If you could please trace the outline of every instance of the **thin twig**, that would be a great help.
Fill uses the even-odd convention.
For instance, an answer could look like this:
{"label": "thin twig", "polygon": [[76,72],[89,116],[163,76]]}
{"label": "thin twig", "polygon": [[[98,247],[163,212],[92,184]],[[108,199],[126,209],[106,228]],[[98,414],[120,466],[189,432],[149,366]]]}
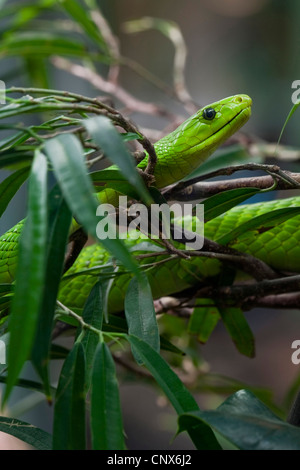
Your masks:
{"label": "thin twig", "polygon": [[91,10],[91,16],[93,21],[98,28],[100,33],[103,37],[107,46],[108,46],[111,58],[112,58],[114,63],[110,64],[108,75],[108,82],[112,83],[117,84],[120,70],[119,64],[120,58],[120,54],[119,43],[117,37],[113,34],[111,29],[108,23],[103,15],[102,15],[100,10]]}
{"label": "thin twig", "polygon": [[173,78],[175,95],[184,106],[189,113],[194,113],[199,107],[193,100],[187,88],[185,78],[185,70],[187,54],[187,50],[184,38],[178,25],[172,22],[161,19],[150,17],[147,16],[139,19],[126,22],[123,26],[124,30],[128,33],[136,33],[150,29],[156,29],[166,36],[172,43],[175,49],[173,68]]}
{"label": "thin twig", "polygon": [[[271,176],[255,176],[257,177],[239,178],[228,180],[221,180],[209,182],[203,182],[188,186],[182,190],[175,187],[164,194],[167,199],[174,199],[182,201],[190,201],[204,198],[226,191],[234,189],[245,188],[269,189],[273,186],[274,178]],[[294,173],[286,171],[285,173],[289,175],[297,184],[288,182],[281,179],[277,181],[276,190],[284,190],[299,189],[300,179],[300,173]]]}
{"label": "thin twig", "polygon": [[233,174],[238,171],[264,171],[271,175],[274,179],[282,181],[298,188],[300,187],[300,183],[292,178],[288,172],[284,172],[279,166],[275,165],[269,165],[254,163],[249,163],[245,164],[237,165],[222,168],[208,173],[177,184],[164,192],[165,197],[171,197],[174,192],[182,191],[184,189],[201,181],[205,180],[219,176],[229,176]]}
{"label": "thin twig", "polygon": [[297,293],[280,294],[267,296],[263,298],[258,299],[255,306],[266,308],[279,309],[300,309],[300,292],[295,292]]}
{"label": "thin twig", "polygon": [[56,67],[67,71],[73,75],[83,79],[89,82],[96,88],[101,91],[112,95],[126,105],[126,107],[132,111],[169,118],[173,116],[169,111],[162,107],[151,103],[142,101],[136,98],[120,86],[106,80],[97,73],[81,65],[72,63],[74,62],[58,56],[52,57],[52,62]]}
{"label": "thin twig", "polygon": [[218,304],[233,304],[243,306],[247,305],[249,309],[256,305],[257,300],[276,293],[276,295],[280,294],[296,292],[300,289],[300,275],[295,275],[269,280],[264,280],[260,282],[248,284],[244,284],[222,287],[215,287],[211,286],[205,287],[198,291],[197,296],[201,295],[203,297],[211,297],[217,300]]}
{"label": "thin twig", "polygon": [[[148,154],[148,159],[147,166],[143,174],[146,184],[151,184],[154,180],[153,175],[157,159],[155,148],[148,138],[140,132],[140,131],[131,121],[124,117],[121,113],[98,99],[93,99],[73,93],[63,92],[52,90],[48,90],[48,93],[57,97],[68,98],[68,102],[58,103],[46,102],[42,102],[37,99],[31,98],[30,104],[37,104],[37,110],[41,109],[46,110],[58,110],[83,111],[87,113],[92,113],[106,116],[110,119],[117,125],[121,127],[127,132],[131,132],[140,136],[138,141]],[[13,87],[7,90],[7,93],[46,94],[45,90],[37,88],[29,88]],[[26,112],[26,108],[24,108],[22,112]],[[85,102],[89,104],[81,104]]]}

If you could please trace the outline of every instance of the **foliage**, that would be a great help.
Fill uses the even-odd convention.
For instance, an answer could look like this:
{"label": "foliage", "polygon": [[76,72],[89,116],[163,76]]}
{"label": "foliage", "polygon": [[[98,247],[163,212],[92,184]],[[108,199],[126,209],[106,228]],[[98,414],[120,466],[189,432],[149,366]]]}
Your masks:
{"label": "foliage", "polygon": [[[219,384],[209,384],[214,378],[201,370],[201,359],[197,355],[196,335],[200,342],[206,342],[221,318],[239,351],[249,357],[254,355],[254,338],[241,308],[219,308],[211,299],[201,298],[197,300],[187,326],[185,321],[179,320],[178,334],[172,318],[157,319],[147,275],[161,262],[168,260],[171,255],[161,254],[162,247],[155,245],[144,246],[142,252],[152,256],[147,263],[138,264],[139,254],[118,239],[108,239],[100,241],[110,254],[104,265],[85,273],[99,279],[90,292],[83,309],[79,311],[58,301],[60,282],[65,270],[65,248],[74,224],[80,223],[86,233],[96,240],[98,194],[101,183],[148,204],[162,200],[161,194],[148,188],[135,163],[126,143],[139,141],[147,149],[148,142],[142,132],[116,110],[97,98],[91,98],[70,92],[49,89],[47,69],[56,54],[56,65],[76,64],[69,57],[76,58],[90,77],[99,63],[110,69],[125,60],[114,47],[114,41],[100,27],[103,16],[94,2],[40,0],[33,5],[25,2],[16,14],[14,2],[3,5],[1,15],[7,22],[5,34],[0,49],[1,58],[15,57],[22,58],[22,68],[27,67],[31,83],[45,88],[11,88],[7,90],[7,105],[0,107],[0,128],[4,136],[0,142],[0,167],[12,172],[0,185],[0,215],[4,213],[9,203],[27,179],[29,183],[27,213],[19,248],[16,284],[0,284],[1,338],[8,346],[8,366],[1,369],[0,380],[6,384],[2,406],[6,405],[14,387],[21,386],[44,394],[49,403],[54,403],[53,435],[14,418],[1,417],[0,430],[17,437],[38,449],[124,449],[126,445],[120,400],[118,374],[115,364],[119,351],[130,361],[130,368],[159,386],[178,415],[178,432],[187,431],[196,449],[222,449],[220,436],[237,449],[300,449],[300,430],[273,414],[274,403],[265,389],[243,390],[246,386],[228,378],[218,378]],[[189,355],[201,372],[195,391],[211,391],[219,396],[232,394],[216,410],[202,411],[180,375],[184,355]],[[205,208],[208,219],[214,218],[257,193],[259,189],[243,188],[221,193],[206,199]],[[273,212],[263,219],[255,218],[229,232],[217,242],[225,245],[239,235],[269,224],[277,224],[296,214],[299,209],[291,208]],[[123,315],[111,315],[107,309],[107,300],[115,278],[120,274],[119,268],[131,273],[132,277],[127,290]],[[231,164],[249,159],[247,149],[229,146],[191,175],[191,179],[222,168],[225,156]],[[71,349],[58,348],[52,340],[58,324],[73,328],[75,339]],[[171,32],[178,27],[170,22],[132,23],[135,29],[157,28],[170,38]],[[49,368],[53,359],[60,359],[63,363],[57,387],[51,384]],[[21,378],[27,360],[32,363],[38,375],[37,382]],[[104,155],[116,166],[102,171],[89,171]],[[21,124],[20,119],[29,114],[36,119],[34,124]],[[191,107],[190,97],[185,97],[184,105]],[[161,86],[159,81],[147,74],[151,81]],[[181,334],[183,347],[175,340]]]}

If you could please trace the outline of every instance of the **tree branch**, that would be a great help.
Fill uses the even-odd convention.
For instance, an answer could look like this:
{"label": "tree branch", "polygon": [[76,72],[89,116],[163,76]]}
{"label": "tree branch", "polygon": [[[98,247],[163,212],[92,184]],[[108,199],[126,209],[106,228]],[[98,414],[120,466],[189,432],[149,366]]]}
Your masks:
{"label": "tree branch", "polygon": [[173,114],[163,107],[147,102],[142,101],[136,98],[120,86],[115,83],[106,80],[97,73],[79,64],[76,64],[64,58],[58,56],[52,57],[52,62],[55,66],[89,82],[97,89],[112,95],[117,99],[126,105],[127,108],[132,111],[169,118],[173,119]]}
{"label": "tree branch", "polygon": [[[217,305],[233,305],[249,309],[254,307],[263,299],[270,295],[276,293],[276,297],[278,300],[278,294],[294,293],[300,290],[300,275],[295,275],[269,280],[264,280],[260,282],[248,284],[239,284],[231,286],[219,287],[207,286],[200,289],[195,296],[200,297],[207,297],[217,299]],[[267,301],[271,301],[270,296]],[[275,300],[273,296],[273,301]]]}
{"label": "tree branch", "polygon": [[[269,184],[266,188],[270,188],[275,181],[278,186],[279,182],[285,188],[289,187],[289,189],[300,188],[300,174],[296,173],[296,174],[281,170],[280,166],[274,165],[270,165],[251,163],[249,164],[235,165],[213,171],[204,175],[200,175],[187,181],[181,182],[169,188],[164,191],[164,196],[169,199],[182,196],[181,194],[186,189],[188,195],[192,190],[188,188],[201,181],[224,175],[229,176],[238,171],[256,171],[260,170],[266,172],[270,175],[267,181]],[[217,190],[217,185],[221,185],[219,180],[218,182],[206,183],[206,187],[212,184],[216,192],[220,192],[228,189],[228,186],[220,191]],[[232,179],[230,184],[228,181],[222,182],[225,186],[228,184],[234,185],[233,181]],[[259,177],[255,177],[254,182],[260,181]],[[297,179],[292,176],[296,175]],[[251,181],[251,178],[247,179]]]}
{"label": "tree branch", "polygon": [[[251,187],[259,189],[267,189],[271,188],[275,178],[271,176],[256,176],[258,177],[238,178],[231,180],[226,180],[207,182],[203,182],[188,186],[183,189],[177,188],[172,189],[163,195],[168,199],[174,199],[182,201],[190,201],[205,198],[228,190]],[[281,179],[282,180],[277,180],[276,190],[285,190],[298,189],[298,185],[296,185]],[[293,173],[285,171],[285,173],[298,183],[300,183],[300,173]]]}

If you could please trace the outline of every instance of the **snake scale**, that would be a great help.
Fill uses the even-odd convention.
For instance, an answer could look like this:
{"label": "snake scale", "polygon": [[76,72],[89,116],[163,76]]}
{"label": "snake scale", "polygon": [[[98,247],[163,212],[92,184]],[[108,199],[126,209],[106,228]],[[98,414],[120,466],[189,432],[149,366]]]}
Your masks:
{"label": "snake scale", "polygon": [[[161,188],[180,180],[189,174],[213,153],[220,145],[240,128],[250,118],[252,101],[247,95],[235,95],[204,107],[182,124],[174,131],[156,143],[155,148],[158,158],[154,174],[156,187]],[[300,216],[295,216],[269,230],[245,233],[229,246],[242,252],[254,255],[276,270],[300,273]],[[192,257],[188,259],[175,258],[146,270],[154,298],[177,293],[194,285],[204,279],[219,274],[222,268],[221,262],[215,259]],[[98,275],[77,274],[93,267],[106,265],[110,259],[110,255],[98,243],[84,248],[75,262],[62,280],[59,299],[70,308],[82,308],[91,289],[98,279]],[[258,215],[266,214],[277,209],[289,207],[300,207],[300,196],[281,200],[252,204],[239,205],[205,224],[205,237],[215,240],[246,221]],[[18,241],[24,225],[22,221],[0,237],[0,283],[14,282],[18,251]],[[109,295],[109,312],[117,312],[122,310],[127,286],[131,278],[131,274],[123,273],[121,267],[113,283]],[[144,240],[133,240],[127,239],[126,243],[130,248]],[[161,258],[154,257],[140,262],[148,265]],[[138,165],[142,170],[147,166],[147,157]],[[106,191],[99,195],[100,202],[106,202]]]}

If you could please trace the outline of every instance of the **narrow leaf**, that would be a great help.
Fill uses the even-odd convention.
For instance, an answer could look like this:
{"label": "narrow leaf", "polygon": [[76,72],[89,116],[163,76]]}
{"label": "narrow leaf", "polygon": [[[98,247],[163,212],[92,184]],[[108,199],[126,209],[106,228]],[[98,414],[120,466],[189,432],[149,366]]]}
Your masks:
{"label": "narrow leaf", "polygon": [[[103,309],[102,292],[99,280],[93,287],[85,304],[82,315],[83,320],[88,324],[99,330],[103,329],[102,328],[103,318]],[[81,341],[85,351],[86,363],[86,383],[85,388],[87,392],[90,386],[93,363],[96,349],[99,342],[99,338],[94,332],[90,330],[86,330],[83,338]]]}
{"label": "narrow leaf", "polygon": [[135,162],[123,142],[122,139],[109,119],[104,116],[98,116],[82,121],[94,141],[103,151],[108,158],[119,167],[122,173],[131,185],[135,187],[142,200],[147,204],[151,204],[152,200],[146,188],[144,183],[135,166]]}
{"label": "narrow leaf", "polygon": [[58,186],[55,186],[49,195],[48,201],[49,213],[48,219],[47,250],[46,270],[45,281],[36,334],[32,354],[32,361],[45,385],[45,391],[49,398],[49,386],[48,367],[53,321],[58,291],[64,263],[64,258],[71,220],[71,213],[63,198]]}
{"label": "narrow leaf", "polygon": [[106,344],[103,342],[98,344],[95,356],[92,375],[91,408],[92,447],[96,450],[124,450],[125,446],[123,432],[123,427],[119,392],[114,362],[110,352]]}
{"label": "narrow leaf", "polygon": [[[194,310],[188,324],[188,329],[189,333],[197,335],[198,340],[202,343],[205,344],[218,323],[220,318],[220,314],[218,308],[214,304],[213,299],[197,299],[197,305]],[[210,304],[213,306],[206,306]],[[202,307],[201,304],[205,304]]]}
{"label": "narrow leaf", "polygon": [[21,236],[16,279],[16,288],[12,303],[12,309],[9,320],[10,340],[8,350],[8,375],[5,399],[6,401],[18,377],[25,362],[28,358],[33,343],[44,284],[47,234],[47,162],[45,156],[38,150],[35,155],[30,177],[28,203],[28,216]]}
{"label": "narrow leaf", "polygon": [[1,416],[0,419],[0,431],[8,434],[13,436],[34,447],[38,450],[51,450],[51,442],[52,436],[43,430],[32,425],[28,423],[14,418],[10,418]]}
{"label": "narrow leaf", "polygon": [[6,294],[12,292],[13,292],[14,288],[14,286],[12,284],[2,283],[0,285],[0,295]]}
{"label": "narrow leaf", "polygon": [[186,414],[179,417],[179,431],[186,430],[200,422],[208,424],[215,430],[240,449],[245,450],[300,450],[300,429],[281,420],[274,414],[250,392],[246,390],[240,390],[232,396],[227,399],[217,410],[211,411],[198,411]]}
{"label": "narrow leaf", "polygon": [[0,187],[0,217],[2,216],[8,205],[11,200],[28,177],[30,169],[24,168],[15,172],[9,176],[3,181],[1,182]]}
{"label": "narrow leaf", "polygon": [[106,48],[105,42],[99,30],[95,24],[88,15],[89,10],[84,9],[77,0],[60,0],[60,3],[69,15],[75,20],[76,24],[80,25],[90,38],[94,40],[99,46]]}
{"label": "narrow leaf", "polygon": [[[125,313],[128,326],[128,333],[141,339],[150,345],[155,351],[159,352],[160,346],[160,342],[159,333],[153,301],[151,289],[146,275],[143,272],[143,280],[140,282],[137,278],[133,278],[130,282],[126,293],[125,302]],[[142,360],[135,349],[133,347],[132,351],[137,363],[142,364]]]}
{"label": "narrow leaf", "polygon": [[224,308],[220,307],[219,310],[220,314],[225,326],[229,333],[239,352],[243,354],[248,357],[255,357],[255,340],[252,332],[247,322],[241,309],[232,307],[228,308]]}
{"label": "narrow leaf", "polygon": [[43,58],[32,56],[28,56],[24,58],[30,83],[32,87],[48,89],[50,88],[50,81],[49,83],[50,78],[49,74],[48,65],[45,58]]}
{"label": "narrow leaf", "polygon": [[20,151],[13,149],[12,150],[2,151],[0,154],[0,168],[12,169],[12,170],[16,169],[17,170],[22,168],[29,165],[32,159],[32,154],[28,153],[25,151]]}
{"label": "narrow leaf", "polygon": [[238,188],[219,193],[210,197],[203,202],[204,208],[204,213],[205,221],[208,221],[228,211],[233,207],[237,205],[261,191],[256,188]]}
{"label": "narrow leaf", "polygon": [[[151,373],[158,384],[162,389],[171,403],[178,415],[186,412],[199,409],[197,404],[193,397],[185,387],[176,374],[172,370],[162,357],[152,348],[148,344],[136,337],[131,335],[126,337],[130,343],[137,351],[147,368]],[[198,449],[220,449],[220,446],[211,430],[208,426],[200,424],[200,426],[196,426],[188,431],[191,438]]]}
{"label": "narrow leaf", "polygon": [[[83,158],[84,152],[77,138],[70,134],[65,134],[48,140],[45,147],[46,152],[54,169],[55,174],[67,202],[76,219],[80,222],[88,233],[97,240],[97,225],[100,219],[96,215],[98,205],[94,196],[92,183],[86,171]],[[137,264],[132,258],[124,244],[119,240],[115,239],[106,238],[100,240],[104,247],[125,265],[125,267],[139,276],[139,269]]]}
{"label": "narrow leaf", "polygon": [[[128,333],[128,327],[127,323],[125,319],[119,316],[113,315],[109,315],[108,320],[109,320],[107,324],[105,322],[103,325],[103,332],[111,332]],[[174,345],[164,336],[160,336],[160,345],[161,349],[181,355],[181,356],[185,354],[183,350],[179,349],[178,347]]]}
{"label": "narrow leaf", "polygon": [[80,342],[76,342],[64,363],[60,376],[55,401],[53,435],[53,450],[81,450],[85,449],[85,395],[84,391],[85,375],[85,363],[83,346]]}
{"label": "narrow leaf", "polygon": [[98,170],[90,173],[90,177],[94,183],[121,182],[126,182],[126,180],[125,176],[121,173],[119,169],[113,166],[108,167],[102,170]]}
{"label": "narrow leaf", "polygon": [[282,136],[287,125],[289,121],[299,106],[300,105],[300,101],[299,101],[294,104],[287,117],[281,130],[277,143],[277,147],[275,151],[275,155],[276,154],[278,146],[282,138]]}
{"label": "narrow leaf", "polygon": [[[27,389],[44,394],[44,391],[43,384],[36,382],[32,380],[24,379],[19,379],[16,383],[16,387],[20,387],[26,389]],[[0,375],[0,383],[4,383],[5,385],[7,377],[4,375]],[[55,387],[51,387],[51,391],[55,392]]]}
{"label": "narrow leaf", "polygon": [[124,143],[125,142],[140,139],[141,136],[139,134],[131,132],[126,132],[128,133],[120,133],[120,135]]}
{"label": "narrow leaf", "polygon": [[87,50],[83,43],[77,41],[72,38],[72,40],[62,36],[56,36],[56,35],[44,32],[14,32],[14,34],[7,37],[1,41],[0,52],[0,57],[9,56],[50,56],[55,54],[64,55],[84,57],[87,53]]}

